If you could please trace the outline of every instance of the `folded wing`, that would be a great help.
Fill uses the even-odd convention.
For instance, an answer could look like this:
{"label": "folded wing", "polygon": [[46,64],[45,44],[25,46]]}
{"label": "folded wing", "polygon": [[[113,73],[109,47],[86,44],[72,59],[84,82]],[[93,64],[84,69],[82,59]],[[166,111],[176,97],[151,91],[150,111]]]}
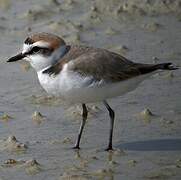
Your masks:
{"label": "folded wing", "polygon": [[135,63],[131,61],[127,60],[127,59],[120,55],[103,49],[99,49],[81,46],[72,46],[67,54],[56,64],[52,66],[43,72],[44,73],[48,73],[49,75],[53,74],[55,75],[59,73],[62,69],[64,65],[64,64],[68,63],[68,70],[76,72],[83,76],[87,77],[87,76],[91,77],[96,81],[104,80],[105,81],[117,82],[125,80],[139,75],[149,73],[158,69],[166,69],[173,70],[173,68],[171,68],[171,63],[155,64],[145,64]]}

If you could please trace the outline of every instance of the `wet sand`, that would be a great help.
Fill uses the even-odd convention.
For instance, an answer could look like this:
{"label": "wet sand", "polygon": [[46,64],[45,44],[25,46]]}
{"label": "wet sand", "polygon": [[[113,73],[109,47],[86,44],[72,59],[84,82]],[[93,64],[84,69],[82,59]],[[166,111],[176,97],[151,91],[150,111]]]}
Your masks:
{"label": "wet sand", "polygon": [[79,106],[69,106],[60,100],[49,97],[40,87],[34,70],[24,63],[7,64],[6,60],[18,51],[25,37],[30,33],[42,31],[55,33],[61,36],[69,43],[84,44],[109,49],[121,54],[134,61],[151,63],[158,62],[172,62],[180,67],[181,57],[181,5],[178,1],[157,1],[151,0],[147,1],[139,0],[125,2],[116,0],[109,1],[101,0],[90,1],[74,0],[62,1],[50,0],[33,2],[20,0],[15,3],[15,1],[0,0],[0,56],[1,60],[0,71],[0,180],[52,179],[123,179],[180,179],[181,175],[181,120],[181,70],[159,73],[146,80],[134,91],[122,97],[109,100],[110,104],[116,113],[114,140],[115,151],[108,153],[103,150],[107,146],[109,121],[107,112],[101,103],[88,104],[90,113],[86,126],[81,145],[82,149],[78,152],[71,149],[76,139],[81,117],[81,110]]}

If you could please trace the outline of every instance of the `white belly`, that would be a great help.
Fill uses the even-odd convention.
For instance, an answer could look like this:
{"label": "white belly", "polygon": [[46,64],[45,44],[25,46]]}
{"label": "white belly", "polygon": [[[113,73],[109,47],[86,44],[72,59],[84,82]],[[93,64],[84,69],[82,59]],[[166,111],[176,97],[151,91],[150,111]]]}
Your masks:
{"label": "white belly", "polygon": [[86,103],[91,102],[102,101],[106,99],[122,95],[133,90],[146,78],[152,74],[141,75],[124,81],[123,81],[116,83],[106,83],[102,81],[97,82],[93,82],[91,81],[92,77],[83,77],[76,73],[65,71],[60,71],[62,72],[58,75],[54,76],[53,75],[49,76],[48,74],[42,74],[42,72],[38,72],[38,76],[40,83],[45,90],[46,90],[48,94],[51,94],[55,96],[58,96],[63,99],[72,103]]}

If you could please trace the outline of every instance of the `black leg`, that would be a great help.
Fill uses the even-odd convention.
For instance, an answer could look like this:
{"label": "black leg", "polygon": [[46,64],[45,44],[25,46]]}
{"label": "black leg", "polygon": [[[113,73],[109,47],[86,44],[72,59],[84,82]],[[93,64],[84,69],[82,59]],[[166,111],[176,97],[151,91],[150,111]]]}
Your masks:
{"label": "black leg", "polygon": [[106,147],[106,151],[113,150],[112,145],[113,130],[114,124],[115,113],[114,112],[107,102],[106,101],[105,99],[103,102],[105,106],[109,112],[110,120],[110,128],[109,139],[109,143],[107,149]]}
{"label": "black leg", "polygon": [[80,146],[79,146],[82,133],[85,125],[88,113],[87,109],[85,104],[82,104],[82,110],[83,108],[82,116],[82,120],[79,131],[78,136],[76,143],[74,147],[74,149],[80,149]]}

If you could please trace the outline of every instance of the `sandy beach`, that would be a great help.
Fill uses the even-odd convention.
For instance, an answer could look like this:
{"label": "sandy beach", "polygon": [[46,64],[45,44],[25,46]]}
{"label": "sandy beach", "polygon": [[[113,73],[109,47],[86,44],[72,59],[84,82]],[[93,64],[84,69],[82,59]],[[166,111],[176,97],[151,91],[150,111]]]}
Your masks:
{"label": "sandy beach", "polygon": [[116,114],[114,137],[113,141],[115,150],[109,153],[104,151],[108,139],[109,121],[107,111],[101,102],[88,105],[89,115],[82,141],[80,151],[75,151],[71,148],[74,144],[81,120],[81,105],[70,106],[61,100],[47,95],[39,84],[36,73],[28,64],[24,62],[7,64],[7,59],[21,50],[24,39],[30,34],[37,32],[50,32],[61,36],[67,43],[80,44],[108,49],[124,56],[136,62],[154,63],[169,62],[181,67],[181,0],[175,0],[127,0],[113,0],[109,1],[103,0],[86,1],[80,0],[42,0],[32,1],[20,0],[16,1],[6,0],[0,0],[0,119],[0,180],[85,180],[89,179],[132,180],[177,180],[181,178],[181,70],[158,73],[144,81],[136,90],[124,96],[108,100]]}

